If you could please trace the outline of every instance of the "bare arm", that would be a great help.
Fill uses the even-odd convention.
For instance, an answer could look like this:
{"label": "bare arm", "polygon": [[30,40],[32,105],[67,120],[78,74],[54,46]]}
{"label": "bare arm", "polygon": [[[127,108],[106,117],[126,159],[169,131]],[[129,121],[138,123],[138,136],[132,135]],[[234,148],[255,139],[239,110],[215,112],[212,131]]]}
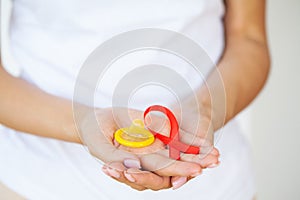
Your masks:
{"label": "bare arm", "polygon": [[268,76],[270,62],[267,43],[265,27],[265,0],[254,0],[250,1],[244,0],[225,0],[226,10],[226,14],[224,18],[225,30],[225,49],[223,55],[218,64],[218,69],[223,80],[226,97],[226,113],[223,112],[218,103],[218,96],[223,88],[218,78],[217,71],[214,71],[207,80],[213,100],[216,101],[212,106],[208,88],[203,86],[200,91],[200,96],[203,104],[212,107],[213,121],[213,125],[215,130],[221,127],[223,119],[227,122],[248,105],[257,95],[262,88]]}
{"label": "bare arm", "polygon": [[[227,122],[250,103],[257,95],[265,83],[269,70],[269,57],[265,29],[265,4],[264,0],[226,0],[226,13],[224,21],[225,31],[225,41],[226,43],[223,55],[218,64],[218,70],[214,70],[208,78],[207,83],[208,87],[202,86],[198,93],[200,101],[201,120],[197,130],[200,137],[202,133],[210,132],[210,122],[212,121],[214,131],[220,128],[223,124],[223,119]],[[189,99],[182,106],[189,109]],[[137,173],[130,174],[137,180],[140,180]],[[178,177],[172,177],[172,185],[175,182]],[[179,181],[182,186],[188,179]],[[222,96],[225,87],[225,100]],[[137,182],[136,184],[141,186],[144,185]],[[222,81],[218,78],[222,76]]]}
{"label": "bare arm", "polygon": [[[219,63],[218,68],[220,71],[225,85],[226,93],[226,122],[233,117],[241,110],[250,103],[252,99],[256,96],[264,84],[269,70],[269,59],[264,26],[264,6],[265,4],[263,0],[227,0],[226,5],[227,13],[225,18],[226,40],[226,47],[222,58]],[[12,128],[22,131],[41,136],[54,138],[72,142],[80,142],[76,132],[72,111],[72,103],[67,100],[50,95],[23,80],[11,76],[0,66],[0,123]],[[148,184],[138,182],[130,183],[123,177],[122,181],[129,185],[132,183],[134,188],[142,189],[159,187],[163,188],[170,187],[170,180],[153,174],[139,176],[139,178],[136,180],[145,180]],[[211,107],[210,100],[210,96],[207,88],[203,87],[200,91],[200,95],[203,103],[212,109],[214,114],[213,121],[215,129],[219,128],[221,124],[222,113],[218,112],[218,107]],[[208,80],[209,85],[217,97],[217,91],[223,88],[216,82],[216,73],[212,73]],[[176,165],[177,171],[187,171],[188,167]],[[159,184],[162,180],[166,180],[163,184]]]}
{"label": "bare arm", "polygon": [[[220,70],[224,83],[226,91],[227,108],[226,121],[230,120],[234,116],[251,102],[258,93],[264,84],[269,70],[269,58],[265,30],[265,2],[262,0],[254,0],[250,1],[244,0],[226,0],[226,14],[225,18],[226,46],[223,56],[219,63],[218,68]],[[80,142],[75,129],[72,114],[72,105],[70,101],[50,95],[23,80],[14,77],[10,75],[0,66],[0,89],[1,93],[0,104],[0,123],[18,130],[42,136],[49,137],[74,142]],[[202,88],[201,94],[204,103],[210,104],[210,99],[207,89]],[[208,80],[210,86],[215,87],[219,85],[214,85],[215,77],[213,73]],[[216,128],[219,125],[216,120]]]}
{"label": "bare arm", "polygon": [[41,136],[58,139],[66,141],[80,143],[80,140],[77,134],[75,124],[73,123],[72,104],[70,101],[47,94],[38,88],[23,80],[12,76],[5,71],[1,65],[0,67],[0,89],[1,93],[0,104],[0,123],[17,130]]}

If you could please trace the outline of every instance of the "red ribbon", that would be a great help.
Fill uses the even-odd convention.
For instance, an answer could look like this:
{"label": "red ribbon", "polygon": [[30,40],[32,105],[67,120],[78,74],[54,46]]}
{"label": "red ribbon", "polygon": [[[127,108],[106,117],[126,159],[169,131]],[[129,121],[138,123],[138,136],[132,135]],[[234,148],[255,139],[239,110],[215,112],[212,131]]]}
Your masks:
{"label": "red ribbon", "polygon": [[200,150],[200,147],[194,146],[193,146],[180,142],[179,137],[179,128],[178,123],[175,116],[174,115],[169,109],[163,106],[158,105],[154,105],[147,108],[144,113],[144,121],[149,112],[156,111],[164,113],[167,117],[170,123],[170,133],[169,137],[165,136],[150,129],[149,130],[155,137],[156,138],[160,140],[166,145],[168,145],[169,149],[169,157],[178,160],[180,160],[180,152],[181,152],[189,154],[199,154]]}

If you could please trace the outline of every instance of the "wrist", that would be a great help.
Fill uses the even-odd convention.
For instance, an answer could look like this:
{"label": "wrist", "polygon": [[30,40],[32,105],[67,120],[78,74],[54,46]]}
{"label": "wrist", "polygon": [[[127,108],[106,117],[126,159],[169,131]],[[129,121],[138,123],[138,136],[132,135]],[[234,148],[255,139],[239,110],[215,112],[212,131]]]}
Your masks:
{"label": "wrist", "polygon": [[105,109],[101,108],[94,108],[82,105],[74,104],[73,109],[74,123],[76,127],[77,135],[77,136],[80,140],[80,144],[88,145],[87,142],[90,141],[89,137],[99,132],[100,128],[99,126],[100,126],[98,119],[96,116],[102,116]]}
{"label": "wrist", "polygon": [[72,121],[71,119],[70,123],[64,125],[63,127],[63,131],[64,135],[66,135],[67,140],[70,142],[81,144],[83,144],[83,143],[80,136],[79,131],[79,126],[78,128],[75,122],[75,119],[74,121],[72,116]]}
{"label": "wrist", "polygon": [[83,128],[84,125],[89,123],[88,122],[90,117],[94,115],[94,111],[91,107],[85,106],[81,104],[75,103],[72,104],[71,110],[68,114],[65,119],[67,119],[65,123],[63,125],[63,131],[66,136],[68,139],[68,141],[80,144],[84,144],[82,136]]}
{"label": "wrist", "polygon": [[65,136],[67,141],[70,142],[81,144],[83,144],[83,143],[80,137],[79,131],[79,127],[77,121],[76,119],[75,121],[75,116],[74,111],[72,108],[72,106],[70,106],[67,112],[63,113],[65,114],[64,120],[65,119],[61,124],[63,135]]}
{"label": "wrist", "polygon": [[219,97],[218,94],[223,94],[221,93],[211,92],[206,88],[208,87],[201,87],[197,95],[199,106],[199,108],[201,116],[205,117],[211,121],[214,133],[216,131],[223,126],[224,126],[226,119],[226,105],[225,98]]}

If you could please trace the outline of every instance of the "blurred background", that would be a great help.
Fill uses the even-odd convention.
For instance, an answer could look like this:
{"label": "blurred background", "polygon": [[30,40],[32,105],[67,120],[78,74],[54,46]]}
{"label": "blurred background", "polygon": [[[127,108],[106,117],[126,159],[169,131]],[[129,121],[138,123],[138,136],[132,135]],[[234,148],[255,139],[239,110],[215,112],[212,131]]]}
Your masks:
{"label": "blurred background", "polygon": [[[267,2],[267,24],[270,48],[272,60],[272,67],[269,79],[263,91],[253,103],[239,116],[243,122],[243,126],[247,133],[252,144],[253,150],[253,159],[255,168],[258,192],[257,197],[258,200],[280,200],[284,199],[293,200],[299,200],[300,198],[300,136],[300,118],[298,115],[300,112],[300,9],[300,0],[271,0]],[[0,200],[4,200],[23,199],[0,183]],[[8,13],[10,5],[5,1],[1,1],[1,27],[6,27]],[[5,39],[6,30],[2,28],[1,43],[1,49],[9,48]],[[4,50],[3,56],[10,57]]]}
{"label": "blurred background", "polygon": [[269,42],[272,60],[272,67],[269,79],[267,84],[263,91],[251,106],[250,113],[250,118],[253,149],[258,188],[258,200],[280,200],[284,199],[293,200],[299,200],[300,198],[300,131],[300,27],[300,0],[268,0],[267,18]]}

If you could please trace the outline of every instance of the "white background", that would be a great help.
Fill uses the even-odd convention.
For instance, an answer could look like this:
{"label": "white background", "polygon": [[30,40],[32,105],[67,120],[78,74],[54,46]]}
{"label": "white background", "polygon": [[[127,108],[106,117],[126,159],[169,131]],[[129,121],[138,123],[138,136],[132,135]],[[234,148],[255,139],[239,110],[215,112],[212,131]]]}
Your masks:
{"label": "white background", "polygon": [[272,67],[270,77],[264,90],[251,107],[252,109],[251,123],[252,127],[252,138],[256,171],[258,183],[258,200],[299,200],[300,198],[300,135],[300,31],[300,0],[268,0],[268,6],[267,16],[268,24],[268,31],[272,61]]}
{"label": "white background", "polygon": [[[292,200],[296,200],[300,199],[300,155],[300,118],[298,115],[300,111],[300,8],[300,0],[269,0],[267,11],[268,31],[272,60],[272,67],[270,76],[267,84],[263,91],[247,111],[242,114],[243,123],[252,142],[258,189],[257,200],[280,200],[285,199]],[[0,199],[17,199],[14,195],[0,184]],[[8,6],[7,1],[2,1],[2,15],[7,17]],[[2,38],[2,49],[7,49],[7,43]],[[4,28],[5,24],[2,17],[0,25]],[[2,34],[5,34],[2,29]]]}

